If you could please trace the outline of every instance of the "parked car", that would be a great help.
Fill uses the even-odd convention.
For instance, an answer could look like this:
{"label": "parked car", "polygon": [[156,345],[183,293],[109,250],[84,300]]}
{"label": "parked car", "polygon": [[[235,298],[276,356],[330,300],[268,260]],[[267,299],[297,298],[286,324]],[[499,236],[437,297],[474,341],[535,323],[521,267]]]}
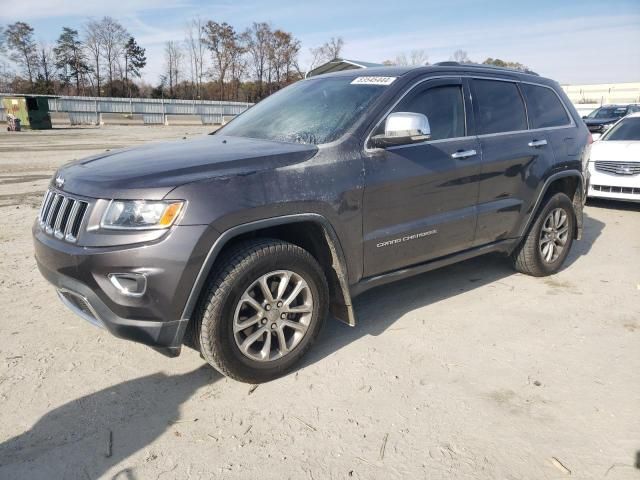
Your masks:
{"label": "parked car", "polygon": [[640,112],[640,105],[631,104],[629,105],[606,105],[595,110],[588,115],[583,117],[583,119],[590,132],[595,133],[603,133],[622,117],[632,113]]}
{"label": "parked car", "polygon": [[593,144],[589,164],[589,169],[591,181],[588,191],[588,197],[595,197],[628,201],[640,201],[640,113],[634,113],[620,120],[597,141]]}
{"label": "parked car", "polygon": [[581,237],[590,134],[558,83],[536,75],[505,69],[457,64],[416,68],[375,68],[329,74],[300,81],[265,99],[211,135],[198,139],[110,152],[66,165],[54,175],[34,226],[35,254],[40,271],[56,288],[62,301],[74,312],[120,337],[147,344],[168,355],[179,355],[183,343],[198,350],[209,363],[225,375],[251,383],[270,380],[290,370],[312,345],[328,312],[352,326],[357,323],[352,299],[367,289],[479,255],[497,251],[509,257],[517,271],[536,276],[552,275],[562,267],[574,240]]}

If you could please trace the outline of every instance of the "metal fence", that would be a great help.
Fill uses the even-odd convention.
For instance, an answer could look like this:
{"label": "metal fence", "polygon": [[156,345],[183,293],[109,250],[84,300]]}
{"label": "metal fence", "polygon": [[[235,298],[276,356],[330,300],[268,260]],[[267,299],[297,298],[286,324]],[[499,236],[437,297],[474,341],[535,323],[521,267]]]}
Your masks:
{"label": "metal fence", "polygon": [[[123,98],[107,97],[67,97],[49,98],[49,109],[52,114],[68,114],[68,121],[73,125],[98,125],[112,121],[116,123],[120,120],[133,121],[146,124],[170,124],[174,121],[179,122],[187,116],[191,116],[193,120],[199,119],[202,124],[221,124],[226,117],[232,117],[241,113],[251,106],[251,103],[192,100]],[[2,97],[10,94],[0,95],[0,121],[6,121],[6,115],[1,102]],[[55,120],[67,119],[64,115],[53,115]]]}

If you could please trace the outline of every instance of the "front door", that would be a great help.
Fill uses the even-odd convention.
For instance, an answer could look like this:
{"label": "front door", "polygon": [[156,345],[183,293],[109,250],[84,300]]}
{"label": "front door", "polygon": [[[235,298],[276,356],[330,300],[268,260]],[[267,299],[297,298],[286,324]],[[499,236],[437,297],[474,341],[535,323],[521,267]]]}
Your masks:
{"label": "front door", "polygon": [[[410,90],[390,112],[412,112],[425,114],[429,120],[432,136],[429,141],[416,144],[369,150],[365,158],[365,182],[363,220],[364,254],[364,276],[371,276],[414,265],[469,248],[472,243],[476,222],[477,178],[480,168],[481,152],[477,138],[470,135],[470,97],[461,78],[426,80]],[[373,133],[384,131],[384,118]]]}

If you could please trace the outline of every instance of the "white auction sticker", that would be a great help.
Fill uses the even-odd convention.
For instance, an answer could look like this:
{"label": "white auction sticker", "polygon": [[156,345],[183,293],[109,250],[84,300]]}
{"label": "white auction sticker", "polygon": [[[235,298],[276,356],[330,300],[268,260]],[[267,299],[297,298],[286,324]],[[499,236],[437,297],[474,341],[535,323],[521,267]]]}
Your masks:
{"label": "white auction sticker", "polygon": [[350,84],[369,85],[390,85],[398,77],[374,76],[361,76],[363,77],[358,77],[353,80]]}

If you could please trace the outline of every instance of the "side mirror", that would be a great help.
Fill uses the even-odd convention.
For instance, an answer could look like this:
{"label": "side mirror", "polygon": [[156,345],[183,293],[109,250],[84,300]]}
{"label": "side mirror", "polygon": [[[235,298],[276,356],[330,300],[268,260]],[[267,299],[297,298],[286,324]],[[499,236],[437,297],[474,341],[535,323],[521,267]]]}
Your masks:
{"label": "side mirror", "polygon": [[431,139],[431,133],[428,118],[424,114],[408,112],[396,112],[391,114],[386,118],[384,134],[375,135],[371,139],[373,146],[377,148],[384,148],[392,146],[405,145],[417,143]]}
{"label": "side mirror", "polygon": [[589,117],[585,115],[586,116],[582,116],[582,119],[586,119]]}

